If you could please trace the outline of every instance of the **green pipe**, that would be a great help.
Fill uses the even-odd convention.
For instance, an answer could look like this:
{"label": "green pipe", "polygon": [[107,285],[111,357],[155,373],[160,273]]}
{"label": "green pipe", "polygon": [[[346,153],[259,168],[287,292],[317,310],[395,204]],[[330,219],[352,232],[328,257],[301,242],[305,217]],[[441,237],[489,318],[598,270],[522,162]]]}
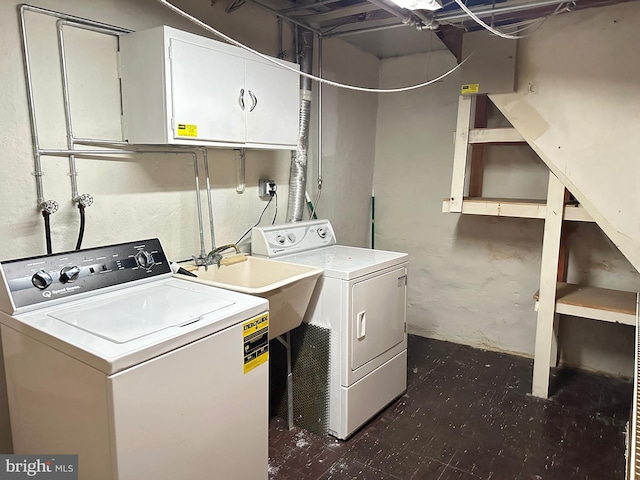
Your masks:
{"label": "green pipe", "polygon": [[375,249],[374,244],[375,224],[375,197],[372,191],[371,204],[371,249]]}

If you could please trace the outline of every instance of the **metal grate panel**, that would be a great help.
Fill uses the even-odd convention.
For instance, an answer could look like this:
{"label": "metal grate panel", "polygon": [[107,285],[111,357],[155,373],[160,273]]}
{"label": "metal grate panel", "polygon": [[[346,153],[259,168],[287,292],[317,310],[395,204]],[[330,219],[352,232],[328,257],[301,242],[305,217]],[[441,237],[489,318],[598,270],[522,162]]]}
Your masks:
{"label": "metal grate panel", "polygon": [[[329,379],[331,336],[331,329],[309,324],[303,322],[300,326],[290,332],[291,345],[293,384],[293,411],[294,425],[320,435],[328,435],[329,405]],[[270,346],[271,380],[271,413],[286,419],[287,415],[286,372],[286,354],[284,346],[276,341],[272,341]]]}

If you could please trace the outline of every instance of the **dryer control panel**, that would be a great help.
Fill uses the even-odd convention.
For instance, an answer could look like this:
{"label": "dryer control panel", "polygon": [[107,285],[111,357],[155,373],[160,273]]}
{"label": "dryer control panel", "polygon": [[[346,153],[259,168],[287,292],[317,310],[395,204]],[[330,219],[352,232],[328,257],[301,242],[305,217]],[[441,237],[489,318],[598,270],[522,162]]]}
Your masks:
{"label": "dryer control panel", "polygon": [[0,310],[10,314],[53,302],[58,303],[66,299],[131,282],[163,276],[170,276],[171,268],[158,239],[149,239],[140,241],[20,259],[0,262]]}
{"label": "dryer control panel", "polygon": [[329,220],[311,220],[264,227],[254,227],[252,231],[252,255],[270,258],[276,258],[283,255],[292,254],[336,244],[335,234]]}

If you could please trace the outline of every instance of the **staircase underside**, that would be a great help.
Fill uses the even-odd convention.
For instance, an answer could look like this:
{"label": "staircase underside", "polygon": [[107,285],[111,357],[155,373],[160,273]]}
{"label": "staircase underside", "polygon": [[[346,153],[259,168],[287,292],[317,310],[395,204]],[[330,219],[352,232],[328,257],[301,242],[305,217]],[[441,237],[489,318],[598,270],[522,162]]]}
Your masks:
{"label": "staircase underside", "polygon": [[637,47],[640,43],[640,1],[586,10],[551,18],[530,37],[520,40],[518,51],[518,91],[513,94],[493,94],[490,98],[556,176],[560,179],[636,269],[640,271],[640,64]]}

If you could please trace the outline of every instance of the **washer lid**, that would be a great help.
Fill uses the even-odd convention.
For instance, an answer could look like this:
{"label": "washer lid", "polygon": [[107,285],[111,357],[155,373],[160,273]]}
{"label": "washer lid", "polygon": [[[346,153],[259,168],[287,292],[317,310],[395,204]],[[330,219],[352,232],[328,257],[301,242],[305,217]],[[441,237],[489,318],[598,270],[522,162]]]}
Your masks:
{"label": "washer lid", "polygon": [[285,255],[274,259],[281,261],[323,268],[325,277],[329,277],[349,280],[409,261],[408,254],[404,253],[368,249],[357,247],[334,245],[291,255]]}
{"label": "washer lid", "polygon": [[48,316],[87,332],[115,343],[123,343],[172,327],[177,327],[196,322],[205,315],[233,304],[233,301],[185,289],[176,285],[162,284],[142,292],[134,291],[121,294],[116,298],[93,299],[89,302],[55,310],[48,312]]}

